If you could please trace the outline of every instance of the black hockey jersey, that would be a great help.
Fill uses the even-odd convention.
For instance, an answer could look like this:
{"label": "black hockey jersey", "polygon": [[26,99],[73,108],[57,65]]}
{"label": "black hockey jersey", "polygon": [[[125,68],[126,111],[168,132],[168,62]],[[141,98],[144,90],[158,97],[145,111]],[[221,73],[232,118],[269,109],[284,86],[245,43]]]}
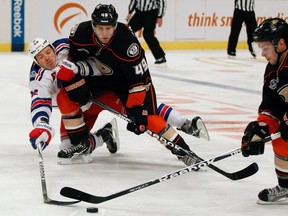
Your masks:
{"label": "black hockey jersey", "polygon": [[261,104],[259,108],[259,114],[264,112],[269,113],[273,116],[276,117],[281,121],[284,115],[284,114],[288,109],[288,54],[286,56],[281,64],[274,65],[268,64],[265,71],[262,100]]}
{"label": "black hockey jersey", "polygon": [[140,85],[145,85],[151,82],[150,74],[144,52],[137,38],[127,25],[118,22],[114,35],[108,43],[104,45],[102,45],[95,35],[91,25],[91,21],[83,22],[73,28],[70,33],[70,56],[73,61],[82,60],[86,59],[90,57],[95,57],[94,61],[102,76],[93,76],[86,80],[90,87],[92,93],[96,96],[103,91],[108,90],[115,91],[119,96],[119,93],[127,95],[130,88]]}

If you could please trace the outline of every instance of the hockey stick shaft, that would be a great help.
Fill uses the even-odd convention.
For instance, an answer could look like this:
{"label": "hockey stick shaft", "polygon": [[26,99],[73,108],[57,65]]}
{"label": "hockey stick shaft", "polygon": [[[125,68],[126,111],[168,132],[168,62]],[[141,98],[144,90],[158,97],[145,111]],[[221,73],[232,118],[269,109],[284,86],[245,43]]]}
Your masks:
{"label": "hockey stick shaft", "polygon": [[[128,122],[132,122],[132,120],[128,118],[125,114],[120,113],[117,111],[106,105],[92,97],[90,97],[90,101],[95,104],[108,111],[125,120]],[[282,133],[278,132],[274,134],[272,134],[262,139],[261,141],[266,142],[279,138],[282,135],[280,134]],[[151,133],[154,134],[152,131],[148,130],[151,136]],[[158,136],[160,137],[159,134]],[[163,139],[165,139],[164,137]]]}
{"label": "hockey stick shaft", "polygon": [[[237,172],[233,173],[229,173],[217,167],[212,164],[208,165],[208,167],[222,175],[232,180],[237,180],[245,178],[250,176],[256,173],[258,170],[257,164],[254,163],[249,166]],[[159,140],[167,146],[168,146],[175,149],[184,151],[186,154],[192,157],[196,157],[200,160],[204,160],[195,154],[192,154],[188,151],[175,144],[163,137],[153,132],[148,129],[146,129],[146,133],[147,133],[151,136]],[[132,120],[130,119],[125,115],[115,110],[99,101],[94,98],[91,97],[90,100],[92,103],[96,104],[106,110],[127,121],[128,122],[132,122]]]}
{"label": "hockey stick shaft", "polygon": [[92,195],[76,189],[69,187],[63,187],[60,192],[61,195],[69,198],[76,199],[86,202],[91,203],[97,204],[117,198],[127,194],[135,192],[148,187],[168,180],[198,169],[202,167],[207,166],[213,162],[219,161],[231,156],[232,156],[241,152],[241,148],[238,148],[228,152],[206,160],[204,160],[198,163],[178,170],[162,176],[162,177],[154,179],[133,187],[121,191],[107,196],[98,196]]}
{"label": "hockey stick shaft", "polygon": [[42,154],[42,147],[40,143],[39,145],[37,145],[38,154],[39,162],[40,175],[41,181],[42,191],[43,199],[44,203],[48,204],[59,205],[68,205],[77,203],[81,202],[79,200],[77,201],[63,201],[51,200],[48,196],[46,182],[45,172],[44,167],[44,162]]}

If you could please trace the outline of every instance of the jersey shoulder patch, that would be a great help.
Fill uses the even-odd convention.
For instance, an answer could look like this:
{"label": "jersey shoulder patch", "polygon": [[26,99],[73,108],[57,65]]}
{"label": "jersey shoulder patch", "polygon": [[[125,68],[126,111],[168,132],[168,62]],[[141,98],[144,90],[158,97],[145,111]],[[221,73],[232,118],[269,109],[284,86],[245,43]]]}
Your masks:
{"label": "jersey shoulder patch", "polygon": [[33,62],[31,67],[30,70],[29,78],[30,82],[35,80],[38,72],[40,68],[39,64],[38,66],[35,62]]}
{"label": "jersey shoulder patch", "polygon": [[118,24],[115,36],[111,44],[111,47],[115,55],[120,58],[124,59],[128,61],[132,61],[136,59],[140,56],[141,56],[142,48],[138,40],[130,30],[128,26],[122,23],[118,23]]}
{"label": "jersey shoulder patch", "polygon": [[140,49],[139,44],[135,43],[133,43],[128,47],[127,52],[127,56],[131,57],[132,58],[133,58],[139,55]]}

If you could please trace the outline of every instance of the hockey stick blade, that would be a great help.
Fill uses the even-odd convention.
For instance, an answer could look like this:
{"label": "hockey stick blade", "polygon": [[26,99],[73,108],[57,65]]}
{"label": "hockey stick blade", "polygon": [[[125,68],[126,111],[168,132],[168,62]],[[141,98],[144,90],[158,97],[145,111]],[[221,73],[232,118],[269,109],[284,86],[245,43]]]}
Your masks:
{"label": "hockey stick blade", "polygon": [[216,171],[226,177],[232,180],[240,180],[251,176],[255,174],[259,169],[258,164],[254,162],[245,168],[236,172],[230,173],[226,172],[211,164],[207,166]]}
{"label": "hockey stick blade", "polygon": [[[85,202],[97,204],[128,194],[145,188],[153,185],[173,178],[187,173],[205,166],[209,166],[212,163],[223,159],[234,155],[240,152],[241,152],[241,147],[237,149],[233,150],[215,157],[205,160],[202,161],[198,163],[178,170],[165,175],[159,178],[151,180],[139,185],[130,188],[108,196],[95,196],[76,189],[69,187],[63,187],[60,192],[61,195],[70,198],[83,201]],[[256,168],[255,170],[255,165],[252,164],[246,168],[248,172],[257,172],[258,167],[256,163],[257,170]],[[245,174],[240,174],[243,175]],[[237,178],[239,177],[238,175]]]}
{"label": "hockey stick blade", "polygon": [[48,196],[46,182],[45,172],[44,167],[44,163],[42,153],[42,146],[40,145],[37,146],[38,152],[39,164],[40,174],[42,190],[43,199],[44,203],[53,205],[57,205],[62,206],[74,204],[81,202],[80,200],[74,201],[59,201],[50,199]]}
{"label": "hockey stick blade", "polygon": [[[230,173],[223,170],[217,167],[212,164],[209,164],[208,167],[213,170],[226,177],[230,179],[231,180],[235,181],[236,180],[240,180],[251,176],[255,174],[259,169],[257,163],[252,163],[247,167],[236,172],[234,172]],[[205,159],[200,158],[199,156],[195,155],[197,157],[201,160],[203,161]],[[240,149],[237,153],[239,153],[241,152]],[[236,154],[236,152],[234,153]]]}
{"label": "hockey stick blade", "polygon": [[44,203],[46,204],[55,205],[63,206],[75,204],[81,202],[80,200],[74,201],[61,201],[53,200],[47,197],[48,198],[44,199]]}

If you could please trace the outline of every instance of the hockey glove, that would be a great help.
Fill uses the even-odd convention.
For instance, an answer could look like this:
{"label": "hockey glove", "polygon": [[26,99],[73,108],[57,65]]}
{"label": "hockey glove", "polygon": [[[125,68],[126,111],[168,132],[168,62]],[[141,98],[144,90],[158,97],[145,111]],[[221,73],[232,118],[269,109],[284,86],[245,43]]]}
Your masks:
{"label": "hockey glove", "polygon": [[45,149],[53,137],[55,132],[53,128],[48,124],[44,122],[40,122],[36,124],[34,129],[29,133],[30,140],[32,147],[36,150],[38,145],[41,145],[43,151]]}
{"label": "hockey glove", "polygon": [[137,135],[139,135],[145,132],[146,130],[147,125],[148,121],[147,120],[148,114],[147,110],[143,110],[143,107],[139,106],[135,106],[129,109],[128,110],[128,116],[132,121],[132,122],[127,124],[127,130],[128,130],[135,133]]}
{"label": "hockey glove", "polygon": [[69,61],[64,59],[60,65],[59,66],[60,68],[56,75],[57,79],[63,81],[71,81],[76,74],[77,74],[79,70],[77,65],[72,62]]}
{"label": "hockey glove", "polygon": [[67,82],[63,82],[62,84],[68,95],[71,101],[77,102],[81,104],[81,105],[85,105],[89,100],[91,96],[88,86],[84,78],[77,74],[72,80]]}
{"label": "hockey glove", "polygon": [[264,153],[264,150],[265,144],[261,139],[265,138],[269,133],[267,124],[263,122],[259,122],[255,121],[254,122],[250,122],[247,126],[244,132],[244,137],[243,135],[241,144],[242,142],[241,148],[243,157],[247,157],[250,155],[259,155]]}

